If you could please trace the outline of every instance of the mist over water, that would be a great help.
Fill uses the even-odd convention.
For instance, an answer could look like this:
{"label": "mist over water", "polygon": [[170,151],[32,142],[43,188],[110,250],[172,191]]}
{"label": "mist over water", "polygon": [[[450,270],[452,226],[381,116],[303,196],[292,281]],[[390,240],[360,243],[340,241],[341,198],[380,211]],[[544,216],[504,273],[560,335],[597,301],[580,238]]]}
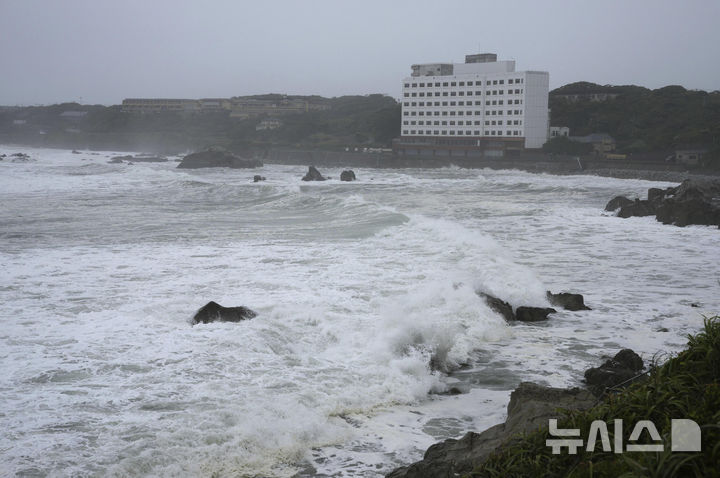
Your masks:
{"label": "mist over water", "polygon": [[[648,359],[658,352],[676,352],[702,324],[702,315],[720,311],[720,233],[711,227],[664,227],[652,218],[618,219],[602,211],[606,201],[618,194],[638,195],[662,183],[581,176],[562,177],[521,172],[459,169],[415,170],[355,169],[358,182],[338,182],[340,169],[320,168],[334,179],[323,183],[302,183],[305,167],[268,165],[260,170],[175,170],[176,163],[107,164],[109,153],[75,155],[63,150],[27,150],[35,160],[27,163],[0,162],[0,300],[4,306],[4,326],[0,332],[0,474],[24,476],[381,476],[396,466],[417,460],[429,444],[503,421],[509,392],[524,380],[559,386],[577,385],[585,369],[622,347],[631,347]],[[582,292],[593,311],[556,313],[547,323],[508,325],[475,294],[479,289],[515,304],[545,305],[545,290]],[[190,326],[193,313],[211,299],[228,306],[245,305],[260,313],[255,320]],[[433,355],[449,369],[463,367],[449,376],[429,369]],[[452,385],[468,392],[458,396],[438,395]],[[252,183],[253,174],[267,176],[268,182]],[[0,152],[11,153],[21,149],[0,146]]]}

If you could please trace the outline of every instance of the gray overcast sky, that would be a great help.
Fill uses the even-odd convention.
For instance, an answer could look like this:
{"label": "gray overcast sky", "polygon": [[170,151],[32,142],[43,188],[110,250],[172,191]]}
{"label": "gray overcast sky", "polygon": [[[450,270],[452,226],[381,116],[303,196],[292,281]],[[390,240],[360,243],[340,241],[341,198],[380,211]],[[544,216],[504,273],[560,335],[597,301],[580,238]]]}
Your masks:
{"label": "gray overcast sky", "polygon": [[549,70],[552,88],[583,79],[602,84],[634,84],[655,88],[676,83],[691,89],[720,90],[720,4],[719,0],[491,1],[390,0],[334,1],[108,0],[0,0],[0,105],[48,104],[69,101],[118,105],[124,97],[221,97],[268,93],[338,95],[378,93],[399,97],[402,78],[409,75],[411,64],[446,61],[463,62],[465,53],[496,52],[500,59],[514,59],[518,70]]}

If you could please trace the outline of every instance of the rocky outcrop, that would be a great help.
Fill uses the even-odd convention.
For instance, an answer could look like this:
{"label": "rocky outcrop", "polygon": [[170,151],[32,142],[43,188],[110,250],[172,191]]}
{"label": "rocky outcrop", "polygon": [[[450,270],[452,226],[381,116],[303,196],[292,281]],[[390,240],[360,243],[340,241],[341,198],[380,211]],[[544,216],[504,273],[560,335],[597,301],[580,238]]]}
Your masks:
{"label": "rocky outcrop", "polygon": [[549,314],[557,312],[554,308],[550,308],[521,306],[517,308],[515,312],[516,320],[524,322],[535,322],[547,320]]}
{"label": "rocky outcrop", "polygon": [[353,181],[357,179],[353,170],[343,170],[340,176],[340,180],[343,181]]}
{"label": "rocky outcrop", "polygon": [[313,166],[309,166],[308,171],[304,177],[303,176],[302,181],[324,181],[328,178],[323,177],[321,173]]}
{"label": "rocky outcrop", "polygon": [[655,214],[656,208],[656,204],[650,201],[646,200],[635,199],[633,202],[621,207],[617,214],[617,216],[622,218],[650,216]]}
{"label": "rocky outcrop", "polygon": [[257,316],[256,312],[244,306],[234,307],[224,307],[213,301],[211,301],[196,312],[193,318],[192,325],[201,323],[205,324],[213,322],[237,322],[253,318]]}
{"label": "rocky outcrop", "polygon": [[715,225],[720,226],[720,180],[685,180],[678,186],[664,189],[652,188],[648,189],[648,199],[644,200],[637,199],[628,203],[628,198],[616,197],[606,206],[606,210],[612,206],[622,203],[617,216],[625,218],[636,216],[644,216],[655,215],[657,220],[665,224],[672,224],[682,227],[693,224],[704,225]]}
{"label": "rocky outcrop", "polygon": [[210,150],[208,151],[192,153],[184,157],[182,161],[178,164],[177,168],[190,169],[220,167],[233,168],[254,168],[264,166],[259,160],[242,158],[227,152],[221,151]]}
{"label": "rocky outcrop", "polygon": [[516,320],[516,318],[512,307],[509,303],[502,300],[496,297],[480,292],[477,293],[484,298],[486,302],[490,309],[496,312],[502,316],[507,321],[512,321]]}
{"label": "rocky outcrop", "polygon": [[253,180],[253,182],[257,183],[258,182],[264,181],[267,179],[263,176],[259,175],[254,175]]}
{"label": "rocky outcrop", "polygon": [[584,374],[588,387],[595,395],[600,396],[609,388],[631,382],[643,368],[644,364],[641,358],[633,351],[629,349],[623,349],[615,355],[612,359],[608,360],[599,367],[586,370]]}
{"label": "rocky outcrop", "polygon": [[633,203],[633,201],[623,196],[617,196],[610,200],[607,204],[605,208],[606,211],[615,211],[621,208],[621,207],[626,206]]}
{"label": "rocky outcrop", "polygon": [[523,381],[512,393],[508,407],[508,417],[505,422],[492,427],[481,433],[469,432],[459,440],[451,439],[433,445],[426,451],[422,461],[395,470],[386,476],[390,478],[429,478],[458,476],[471,470],[482,463],[499,447],[512,441],[513,436],[547,426],[549,418],[560,418],[557,409],[576,410],[584,410],[593,406],[596,400],[594,396],[586,390],[578,388],[566,389],[547,387]]}
{"label": "rocky outcrop", "polygon": [[554,306],[561,307],[566,310],[574,311],[585,310],[592,310],[584,304],[584,299],[581,294],[577,294],[564,292],[558,293],[553,293],[547,290],[547,297],[549,302]]}
{"label": "rocky outcrop", "polygon": [[17,153],[13,153],[6,157],[12,162],[16,163],[29,162],[34,160],[28,155],[29,154],[19,152]]}

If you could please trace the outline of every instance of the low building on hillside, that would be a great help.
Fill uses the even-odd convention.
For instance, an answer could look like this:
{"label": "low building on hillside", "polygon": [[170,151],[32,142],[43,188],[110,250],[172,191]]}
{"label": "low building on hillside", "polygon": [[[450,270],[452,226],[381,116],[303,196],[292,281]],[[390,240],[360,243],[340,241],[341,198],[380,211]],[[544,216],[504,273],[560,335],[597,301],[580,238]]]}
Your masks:
{"label": "low building on hillside", "polygon": [[674,157],[676,162],[682,164],[693,166],[700,164],[705,154],[707,154],[708,148],[698,145],[686,145],[676,149]]}
{"label": "low building on hillside", "polygon": [[575,142],[588,144],[592,144],[594,154],[599,155],[603,155],[615,151],[616,147],[616,140],[606,133],[593,133],[585,136],[568,136],[568,139]]}
{"label": "low building on hillside", "polygon": [[550,139],[562,136],[569,137],[570,130],[569,127],[563,126],[551,126],[549,131],[549,135],[548,135]]}

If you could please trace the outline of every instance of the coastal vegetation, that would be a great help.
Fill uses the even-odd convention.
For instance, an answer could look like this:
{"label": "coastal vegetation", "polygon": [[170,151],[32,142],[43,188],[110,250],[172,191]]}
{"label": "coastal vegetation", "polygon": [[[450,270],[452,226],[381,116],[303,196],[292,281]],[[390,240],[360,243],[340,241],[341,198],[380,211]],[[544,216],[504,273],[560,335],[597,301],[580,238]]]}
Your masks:
{"label": "coastal vegetation", "polygon": [[[633,425],[642,420],[650,420],[657,428],[665,445],[663,451],[647,452],[634,451],[621,453],[604,451],[599,441],[593,453],[580,446],[576,454],[554,454],[545,441],[553,438],[546,428],[525,435],[503,447],[469,475],[474,478],[517,477],[541,476],[546,477],[720,477],[720,316],[705,319],[704,331],[689,337],[687,348],[661,365],[653,367],[646,380],[635,384],[621,393],[607,395],[598,405],[586,411],[571,411],[558,421],[558,429],[580,429],[580,437],[589,437],[592,422],[598,420],[609,424],[610,443],[614,443],[613,420],[623,419],[622,443],[628,443]],[[673,452],[670,447],[672,419],[691,419],[701,426],[702,452]],[[646,431],[635,443],[653,443]]]}
{"label": "coastal vegetation", "polygon": [[[393,138],[400,136],[401,106],[393,97],[378,94],[336,97],[263,95],[242,98],[249,100],[271,100],[284,98],[324,105],[322,109],[310,109],[302,113],[273,116],[264,114],[243,118],[233,117],[228,110],[197,113],[188,113],[167,111],[149,114],[123,112],[121,106],[83,105],[76,103],[27,107],[0,107],[0,142],[83,149],[143,150],[157,152],[177,152],[214,146],[221,146],[241,153],[248,150],[261,151],[271,148],[342,150],[346,148],[389,147]],[[707,149],[706,160],[720,168],[720,91],[687,90],[681,86],[668,86],[653,90],[638,86],[613,86],[579,82],[566,85],[550,92],[551,125],[569,127],[571,136],[583,136],[595,133],[609,134],[616,142],[617,152],[635,155],[652,153],[663,158],[677,148],[692,146]],[[550,140],[544,149],[546,153],[580,155],[589,153],[590,146],[561,139]],[[279,120],[272,128],[257,127],[265,120]]]}

